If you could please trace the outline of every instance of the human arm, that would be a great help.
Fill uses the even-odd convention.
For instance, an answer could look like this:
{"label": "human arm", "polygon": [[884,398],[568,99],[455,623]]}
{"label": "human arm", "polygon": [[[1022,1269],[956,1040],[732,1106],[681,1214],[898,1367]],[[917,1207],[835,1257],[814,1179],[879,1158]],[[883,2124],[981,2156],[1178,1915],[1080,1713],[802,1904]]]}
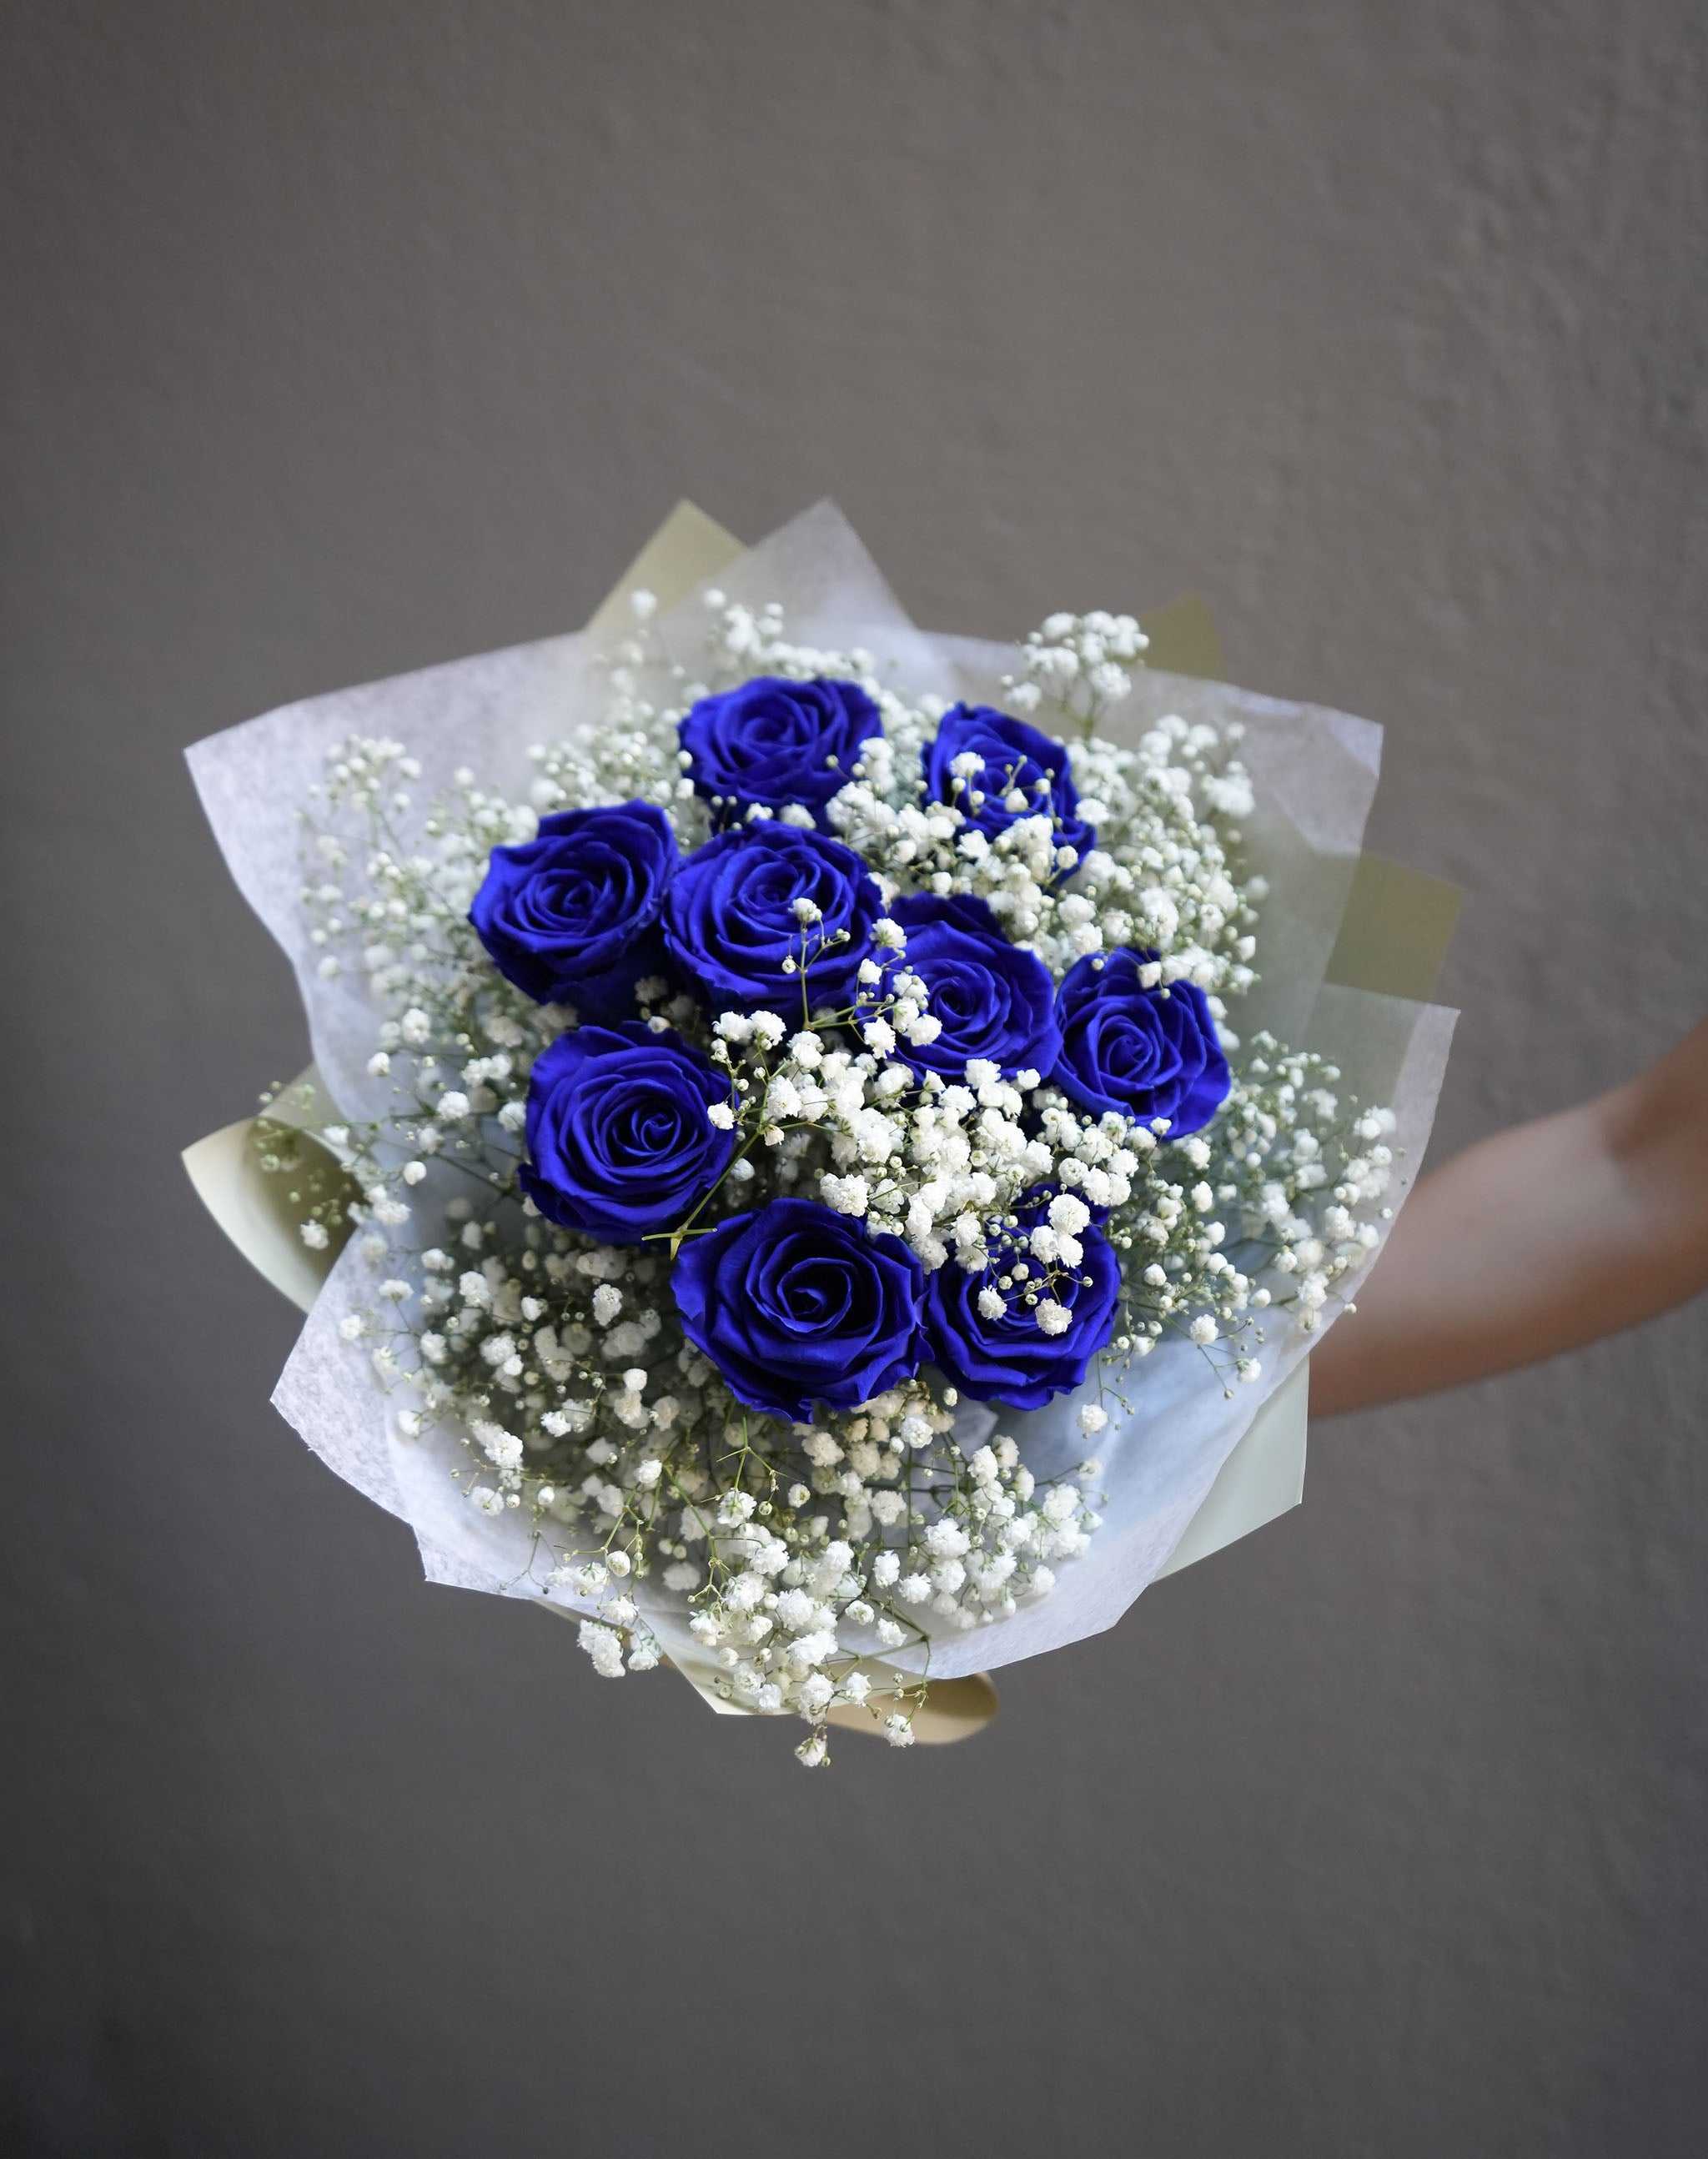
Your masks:
{"label": "human arm", "polygon": [[1646,1073],[1594,1101],[1489,1137],[1423,1178],[1405,1207],[1375,1266],[1312,1359],[1312,1411],[1327,1415],[1469,1382],[1550,1357],[1648,1318],[1708,1288],[1708,1022]]}

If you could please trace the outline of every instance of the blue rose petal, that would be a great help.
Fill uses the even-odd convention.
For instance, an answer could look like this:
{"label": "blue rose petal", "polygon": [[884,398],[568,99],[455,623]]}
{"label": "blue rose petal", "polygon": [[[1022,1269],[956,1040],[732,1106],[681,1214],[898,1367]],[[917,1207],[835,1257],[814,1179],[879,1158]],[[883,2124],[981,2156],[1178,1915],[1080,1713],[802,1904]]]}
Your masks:
{"label": "blue rose petal", "polygon": [[713,1232],[684,1243],[675,1263],[670,1283],[686,1335],[712,1360],[736,1397],[753,1410],[800,1421],[809,1421],[815,1403],[849,1409],[883,1392],[916,1370],[922,1354],[919,1325],[925,1275],[917,1256],[895,1236],[869,1237],[862,1225],[815,1201],[779,1198],[760,1210],[731,1217]]}
{"label": "blue rose petal", "polygon": [[[1022,817],[1046,813],[1055,821],[1055,846],[1074,847],[1081,858],[1096,845],[1096,830],[1080,818],[1069,750],[1023,721],[989,707],[970,707],[962,703],[945,713],[934,738],[922,749],[922,764],[929,798],[960,807],[970,825],[993,840]],[[951,769],[956,758],[970,752],[982,761],[970,779],[963,782]],[[1007,796],[1017,790],[1025,800],[1022,808],[1008,808]],[[970,798],[976,792],[984,799],[976,805]]]}
{"label": "blue rose petal", "polygon": [[525,1133],[529,1160],[520,1170],[520,1183],[542,1215],[610,1244],[632,1245],[649,1235],[677,1228],[722,1175],[734,1147],[735,1133],[711,1124],[709,1106],[729,1100],[729,1080],[696,1050],[672,1034],[658,1035],[637,1022],[611,1027],[584,1026],[561,1037],[536,1060],[531,1074]]}
{"label": "blue rose petal", "polygon": [[1157,959],[1154,951],[1126,948],[1080,960],[1063,979],[1056,997],[1063,1049],[1050,1078],[1078,1106],[1098,1115],[1111,1111],[1141,1121],[1167,1119],[1170,1137],[1183,1137],[1200,1130],[1212,1120],[1229,1091],[1230,1074],[1203,991],[1186,981],[1146,989],[1140,981],[1140,969]]}
{"label": "blue rose petal", "polygon": [[826,811],[829,800],[849,782],[862,743],[884,733],[876,702],[855,682],[820,676],[804,682],[766,676],[696,702],[679,724],[679,738],[696,793],[719,804],[724,820],[743,819],[752,805],[776,810],[794,805],[811,810],[819,830],[830,830]]}
{"label": "blue rose petal", "polygon": [[1056,1063],[1062,1046],[1054,1010],[1054,986],[1048,971],[1036,955],[1009,942],[986,902],[973,895],[915,895],[893,903],[889,914],[907,933],[905,965],[928,985],[929,1012],[944,1024],[932,1042],[916,1048],[904,1040],[896,1054],[911,1065],[934,1071],[948,1081],[962,1081],[969,1059],[986,1059],[999,1066],[1007,1077],[1027,1068],[1047,1074]]}
{"label": "blue rose petal", "polygon": [[[767,1007],[785,1013],[801,1007],[804,961],[810,1004],[844,1007],[852,1002],[859,964],[872,955],[872,925],[882,912],[881,894],[862,857],[841,843],[809,829],[764,821],[716,836],[686,857],[671,888],[665,912],[665,945],[686,981],[717,1009]],[[803,899],[819,910],[818,921],[805,926],[795,907]],[[846,933],[841,943],[831,941],[837,930]]]}
{"label": "blue rose petal", "polygon": [[[950,1382],[971,1398],[1030,1411],[1081,1385],[1092,1360],[1106,1344],[1113,1331],[1121,1287],[1120,1264],[1114,1249],[1100,1230],[1089,1225],[1079,1233],[1083,1260],[1074,1270],[1057,1269],[1048,1286],[1041,1264],[1027,1259],[1027,1232],[1043,1215],[1053,1193],[1038,1193],[1018,1210],[1019,1231],[998,1233],[991,1240],[991,1264],[981,1272],[968,1272],[951,1259],[928,1276],[923,1320],[928,1354]],[[1046,1294],[1071,1312],[1069,1326],[1060,1334],[1046,1335],[1026,1299],[1027,1290]],[[980,1310],[979,1297],[991,1289],[1004,1300],[1001,1316],[991,1318]],[[1029,1268],[1025,1282],[1012,1282],[1012,1266],[1025,1260]],[[997,1287],[1003,1276],[1012,1280],[1007,1292]]]}
{"label": "blue rose petal", "polygon": [[634,983],[657,968],[663,950],[658,929],[664,898],[680,861],[674,831],[665,812],[652,804],[634,801],[619,806],[574,810],[542,818],[535,840],[492,849],[486,875],[468,916],[498,971],[538,1002],[567,1002],[594,1017],[620,1017],[634,1012]]}

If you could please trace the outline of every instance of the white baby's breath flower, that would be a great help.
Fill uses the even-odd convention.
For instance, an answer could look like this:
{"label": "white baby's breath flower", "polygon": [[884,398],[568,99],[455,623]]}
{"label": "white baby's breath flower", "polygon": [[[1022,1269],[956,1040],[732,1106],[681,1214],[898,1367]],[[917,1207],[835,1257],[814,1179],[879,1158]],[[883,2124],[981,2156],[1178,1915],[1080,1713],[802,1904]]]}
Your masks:
{"label": "white baby's breath flower", "polygon": [[597,1673],[602,1677],[614,1678],[624,1675],[623,1646],[621,1635],[613,1628],[594,1621],[582,1621],[579,1631],[579,1645],[588,1655]]}

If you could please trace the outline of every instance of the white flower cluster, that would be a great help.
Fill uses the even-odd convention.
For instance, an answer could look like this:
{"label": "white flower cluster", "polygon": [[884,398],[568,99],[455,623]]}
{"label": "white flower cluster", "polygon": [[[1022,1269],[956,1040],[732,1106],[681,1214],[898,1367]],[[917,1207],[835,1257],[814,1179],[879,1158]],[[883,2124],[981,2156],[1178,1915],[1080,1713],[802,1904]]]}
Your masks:
{"label": "white flower cluster", "polygon": [[1261,879],[1236,885],[1229,859],[1238,831],[1219,829],[1214,819],[1250,814],[1250,782],[1226,753],[1236,738],[1167,717],[1130,749],[1097,738],[1074,750],[1082,819],[1098,828],[1101,843],[1084,856],[1061,841],[1048,814],[1022,815],[991,838],[974,821],[980,804],[967,774],[965,803],[921,800],[916,758],[908,762],[885,741],[867,746],[862,767],[832,805],[840,834],[897,886],[984,898],[1013,941],[1036,951],[1058,975],[1082,956],[1135,945],[1158,952],[1158,981],[1189,980],[1207,992],[1239,994],[1252,985],[1256,909],[1265,894]]}
{"label": "white flower cluster", "polygon": [[984,1224],[1008,1212],[1022,1193],[1056,1174],[1056,1149],[1027,1128],[1025,1105],[1041,1084],[1039,1074],[1022,1072],[1007,1082],[995,1065],[971,1059],[965,1083],[946,1083],[932,1072],[916,1087],[905,1061],[905,1045],[919,1023],[903,1017],[911,999],[896,993],[841,1047],[826,1048],[830,1031],[813,1026],[786,1038],[777,1016],[722,1014],[715,1023],[712,1056],[733,1073],[742,1125],[777,1151],[774,1175],[787,1188],[816,1165],[817,1195],[839,1214],[864,1219],[872,1233],[903,1235],[929,1270],[943,1265],[952,1250],[968,1266],[984,1265]]}
{"label": "white flower cluster", "polygon": [[[639,595],[634,633],[614,654],[607,725],[536,751],[531,802],[506,803],[460,772],[452,797],[412,813],[413,760],[389,740],[342,744],[308,818],[305,903],[323,975],[361,974],[379,1014],[370,1074],[393,1090],[386,1116],[326,1133],[357,1181],[354,1214],[377,1287],[345,1328],[383,1375],[414,1388],[404,1431],[444,1422],[464,1438],[469,1503],[531,1524],[539,1582],[587,1610],[581,1641],[602,1675],[654,1666],[662,1653],[649,1614],[679,1608],[731,1700],[809,1721],[802,1760],[823,1760],[827,1711],[865,1703],[895,1744],[907,1744],[921,1683],[867,1667],[943,1629],[992,1624],[1048,1590],[1096,1529],[1095,1462],[1073,1478],[1039,1483],[1007,1436],[966,1451],[955,1440],[955,1390],[917,1375],[862,1404],[800,1424],[746,1410],[683,1330],[669,1284],[681,1235],[614,1247],[542,1219],[517,1186],[531,1067],[577,1016],[531,1000],[494,969],[467,919],[493,846],[527,840],[548,811],[639,800],[665,808],[685,850],[712,829],[678,750],[677,722],[708,688],[762,674],[858,681],[882,715],[829,818],[872,866],[887,902],[906,892],[973,894],[1058,977],[1087,957],[1140,947],[1147,985],[1194,984],[1234,1053],[1224,1001],[1250,986],[1262,882],[1240,873],[1239,826],[1252,800],[1230,736],[1165,718],[1129,749],[1089,732],[1126,690],[1145,642],[1131,617],[1055,615],[1026,645],[1009,698],[1033,712],[1049,696],[1073,726],[1080,815],[1098,836],[1081,857],[1042,809],[987,835],[965,771],[953,801],[926,800],[920,760],[945,707],[882,684],[870,656],[790,645],[779,609],[750,610],[710,594],[710,649],[692,671],[665,652]],[[1378,1239],[1370,1220],[1391,1173],[1391,1117],[1336,1100],[1334,1069],[1259,1037],[1234,1061],[1232,1092],[1209,1129],[1176,1139],[1166,1122],[1079,1111],[1048,1074],[972,1060],[950,1080],[908,1062],[942,1027],[899,925],[884,919],[849,1007],[710,1012],[661,977],[637,986],[640,1020],[696,1045],[730,1081],[707,1115],[733,1149],[695,1232],[784,1193],[810,1198],[908,1246],[928,1272],[954,1266],[983,1278],[977,1309],[992,1320],[1016,1299],[1045,1338],[1060,1332],[1094,1222],[1122,1257],[1115,1327],[1079,1413],[1085,1433],[1104,1429],[1132,1366],[1172,1334],[1197,1346],[1224,1385],[1257,1378],[1264,1312],[1287,1305],[1307,1329]],[[323,1247],[342,1227],[329,1199],[303,1231]]]}
{"label": "white flower cluster", "polygon": [[1149,641],[1134,617],[1095,611],[1082,618],[1064,611],[1053,614],[1024,641],[1019,673],[1003,678],[1009,701],[1018,712],[1034,713],[1047,698],[1074,718],[1082,736],[1089,740],[1104,713],[1131,694],[1132,669],[1141,663]]}

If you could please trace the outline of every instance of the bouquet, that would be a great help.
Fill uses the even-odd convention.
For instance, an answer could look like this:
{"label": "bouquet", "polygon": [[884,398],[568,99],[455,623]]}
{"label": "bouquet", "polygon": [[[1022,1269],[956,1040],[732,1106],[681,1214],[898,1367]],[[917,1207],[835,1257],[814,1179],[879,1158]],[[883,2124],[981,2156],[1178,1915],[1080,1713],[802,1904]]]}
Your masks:
{"label": "bouquet", "polygon": [[1426,997],[1433,892],[1359,856],[1380,737],[1369,723],[1173,671],[1132,615],[1057,613],[1013,647],[915,631],[838,513],[821,505],[750,551],[684,506],[587,631],[288,707],[195,746],[194,776],[237,882],[296,964],[316,1063],[251,1120],[190,1151],[191,1169],[222,1223],[311,1312],[274,1399],[318,1453],[413,1529],[431,1579],[533,1600],[572,1619],[598,1675],[676,1666],[718,1710],[802,1721],[801,1760],[825,1761],[831,1723],[864,1725],[898,1745],[969,1728],[991,1706],[984,1671],[1108,1627],[1157,1575],[1298,1498],[1305,1358],[1379,1248],[1427,1134],[1451,1025]]}

